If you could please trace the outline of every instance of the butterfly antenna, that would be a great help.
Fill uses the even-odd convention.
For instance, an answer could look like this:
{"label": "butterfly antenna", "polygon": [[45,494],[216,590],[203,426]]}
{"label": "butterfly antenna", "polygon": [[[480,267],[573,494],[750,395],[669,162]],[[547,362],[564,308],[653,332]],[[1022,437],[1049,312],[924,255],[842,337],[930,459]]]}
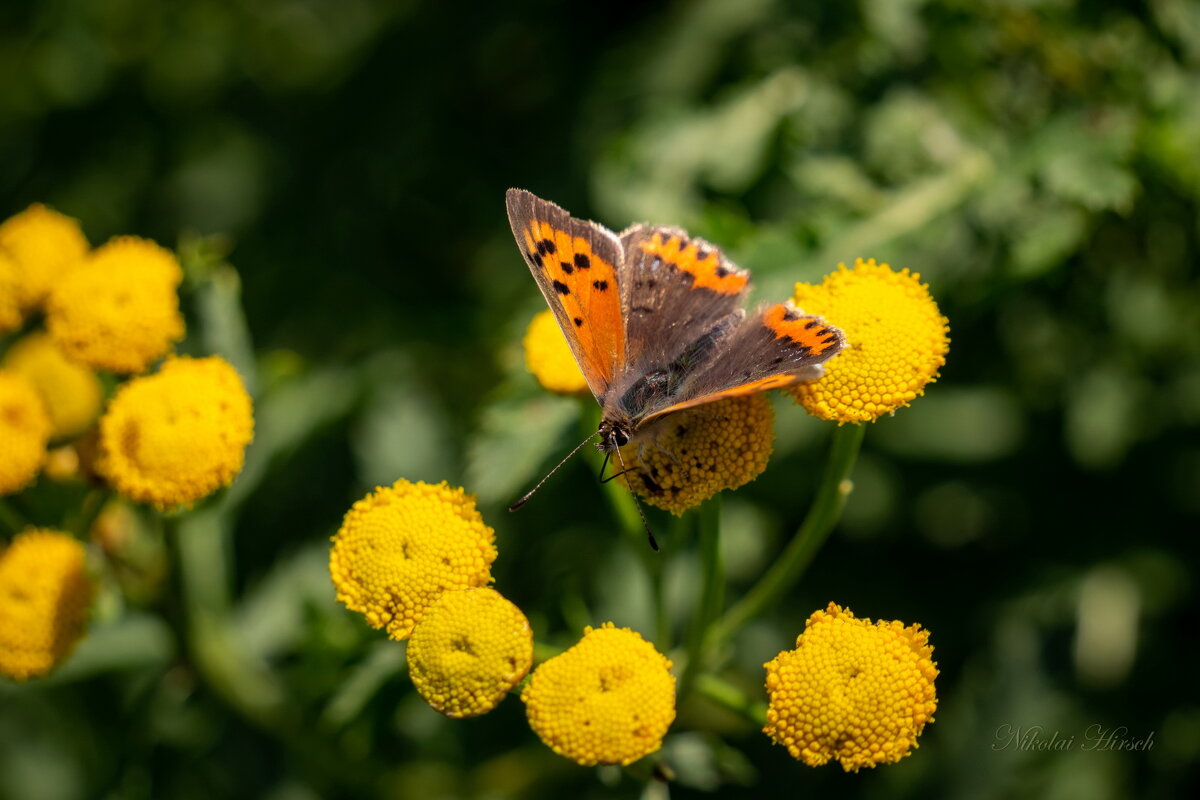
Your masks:
{"label": "butterfly antenna", "polygon": [[[647,535],[650,547],[656,552],[660,549],[646,518],[642,505],[633,491],[631,487],[626,484],[634,503]],[[622,471],[610,477],[610,480],[632,470],[632,468],[627,468],[624,462],[620,449],[616,447],[615,451],[618,459],[621,463]]]}
{"label": "butterfly antenna", "polygon": [[598,431],[590,435],[571,451],[552,469],[527,493],[508,507],[509,512],[514,512],[521,508],[544,483],[573,456],[585,445],[601,432]]}

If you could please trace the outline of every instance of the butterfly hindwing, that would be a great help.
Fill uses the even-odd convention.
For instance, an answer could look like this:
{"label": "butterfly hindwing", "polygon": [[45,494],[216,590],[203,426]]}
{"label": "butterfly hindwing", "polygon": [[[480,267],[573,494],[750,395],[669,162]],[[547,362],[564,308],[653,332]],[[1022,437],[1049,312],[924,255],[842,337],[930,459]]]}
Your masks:
{"label": "butterfly hindwing", "polygon": [[786,386],[820,376],[821,364],[845,347],[844,335],[838,329],[825,323],[821,318],[804,314],[789,301],[769,306],[742,320],[737,329],[724,340],[721,355],[691,374],[678,389],[658,407],[647,408],[641,424],[669,413],[722,399]]}
{"label": "butterfly hindwing", "polygon": [[626,362],[626,335],[622,316],[619,272],[623,256],[621,242],[615,234],[594,223],[573,218],[563,209],[524,190],[509,189],[506,199],[509,220],[515,238],[549,306],[553,311],[592,392],[601,402]]}

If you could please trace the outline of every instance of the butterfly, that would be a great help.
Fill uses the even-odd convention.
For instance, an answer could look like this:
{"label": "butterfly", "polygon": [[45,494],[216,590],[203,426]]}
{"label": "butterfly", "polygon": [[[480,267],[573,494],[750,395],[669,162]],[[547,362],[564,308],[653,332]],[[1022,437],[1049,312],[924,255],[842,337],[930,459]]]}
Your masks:
{"label": "butterfly", "polygon": [[560,207],[524,190],[508,189],[505,202],[513,235],[595,398],[602,408],[598,447],[610,456],[670,414],[723,399],[787,386],[820,377],[823,363],[846,347],[843,333],[818,317],[804,314],[790,302],[764,306],[749,314],[741,307],[750,283],[749,272],[730,262],[719,249],[677,227],[635,224],[618,234],[596,223],[575,218]]}

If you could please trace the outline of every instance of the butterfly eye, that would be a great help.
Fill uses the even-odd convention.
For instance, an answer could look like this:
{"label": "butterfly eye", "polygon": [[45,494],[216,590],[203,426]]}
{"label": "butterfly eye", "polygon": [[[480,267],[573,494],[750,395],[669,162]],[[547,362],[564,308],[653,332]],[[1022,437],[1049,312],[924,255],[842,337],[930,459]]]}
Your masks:
{"label": "butterfly eye", "polygon": [[612,441],[619,447],[623,446],[628,443],[629,437],[627,433],[618,428],[614,428],[611,433]]}

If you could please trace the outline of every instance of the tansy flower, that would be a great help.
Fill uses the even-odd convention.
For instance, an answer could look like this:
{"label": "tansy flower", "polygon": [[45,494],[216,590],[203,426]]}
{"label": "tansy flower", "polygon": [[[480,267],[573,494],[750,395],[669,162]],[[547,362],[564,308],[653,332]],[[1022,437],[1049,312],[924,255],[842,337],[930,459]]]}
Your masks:
{"label": "tansy flower", "polygon": [[737,488],[754,479],[765,469],[773,448],[773,410],[769,401],[762,393],[713,402],[672,414],[639,432],[639,438],[620,450],[625,468],[632,468],[622,478],[632,490],[651,504],[679,515],[722,490]]}
{"label": "tansy flower", "polygon": [[230,483],[242,467],[245,449],[253,437],[252,402],[234,368],[220,357],[197,358],[181,357],[168,360],[156,374],[140,377],[126,383],[114,397],[100,423],[99,456],[95,468],[121,495],[164,509],[193,502]]}
{"label": "tansy flower", "polygon": [[22,212],[11,217],[0,225],[0,250],[6,250],[18,267],[17,298],[20,309],[26,313],[39,307],[56,284],[82,262],[88,250],[88,243],[77,221],[52,210],[43,205],[35,203]]}
{"label": "tansy flower", "polygon": [[142,372],[153,362],[165,355],[184,334],[184,322],[179,310],[176,288],[182,279],[182,271],[174,254],[152,242],[134,237],[118,237],[99,248],[80,266],[55,285],[47,301],[47,326],[55,341],[69,357],[96,368],[125,374]]}
{"label": "tansy flower", "polygon": [[21,490],[36,477],[46,455],[46,447],[52,431],[52,423],[42,400],[33,384],[26,378],[9,370],[0,370],[0,495]]}
{"label": "tansy flower", "polygon": [[491,711],[528,672],[532,662],[533,647],[532,630],[521,610],[491,587],[445,591],[414,626],[407,652],[410,676],[419,693],[436,710],[452,718],[475,716]]}
{"label": "tansy flower", "polygon": [[0,554],[0,673],[12,679],[21,680],[44,675],[66,658],[82,635],[92,595],[92,587],[85,568],[85,552],[82,544],[67,534],[51,530],[31,529],[15,537],[8,548]]}
{"label": "tansy flower", "polygon": [[766,664],[766,686],[769,697],[768,723],[764,730],[775,742],[784,745],[793,757],[811,766],[820,766],[835,758],[847,772],[897,761],[909,754],[926,723],[931,721],[937,704],[934,681],[938,673],[928,641],[929,633],[916,624],[906,627],[899,621],[871,623],[871,619],[856,619],[849,610],[830,603],[826,610],[814,612],[806,622],[806,629],[797,639],[797,649],[783,652]]}
{"label": "tansy flower", "polygon": [[588,386],[552,311],[546,310],[537,314],[530,323],[523,340],[525,365],[545,389],[562,394],[574,394],[588,391]]}
{"label": "tansy flower", "polygon": [[25,376],[37,389],[44,402],[53,426],[53,439],[70,438],[84,431],[98,416],[102,401],[103,390],[98,377],[89,368],[67,359],[45,332],[35,332],[22,337],[5,354],[4,367]]}
{"label": "tansy flower", "polygon": [[794,303],[837,324],[845,333],[849,346],[824,366],[824,375],[818,380],[798,385],[789,391],[814,416],[839,423],[872,421],[909,403],[923,392],[925,386],[935,379],[949,349],[948,325],[918,274],[910,274],[907,269],[895,273],[887,264],[858,259],[851,270],[842,265],[819,285],[796,284]]}
{"label": "tansy flower", "polygon": [[587,767],[598,764],[629,764],[657,750],[675,717],[675,677],[669,672],[672,663],[636,632],[607,623],[597,629],[586,628],[583,638],[573,647],[538,666],[522,693],[530,725],[544,743],[557,753]]}
{"label": "tansy flower", "polygon": [[0,248],[0,335],[18,329],[24,322],[24,310],[21,303],[20,290],[20,276],[18,263],[4,250]]}
{"label": "tansy flower", "polygon": [[486,525],[476,508],[475,497],[445,483],[434,485],[400,479],[391,487],[380,487],[352,506],[334,538],[330,556],[330,572],[339,600],[349,609],[362,613],[373,628],[384,628],[394,640],[408,639],[415,624],[446,590],[486,586],[491,582],[490,567],[497,555],[493,529]]}

